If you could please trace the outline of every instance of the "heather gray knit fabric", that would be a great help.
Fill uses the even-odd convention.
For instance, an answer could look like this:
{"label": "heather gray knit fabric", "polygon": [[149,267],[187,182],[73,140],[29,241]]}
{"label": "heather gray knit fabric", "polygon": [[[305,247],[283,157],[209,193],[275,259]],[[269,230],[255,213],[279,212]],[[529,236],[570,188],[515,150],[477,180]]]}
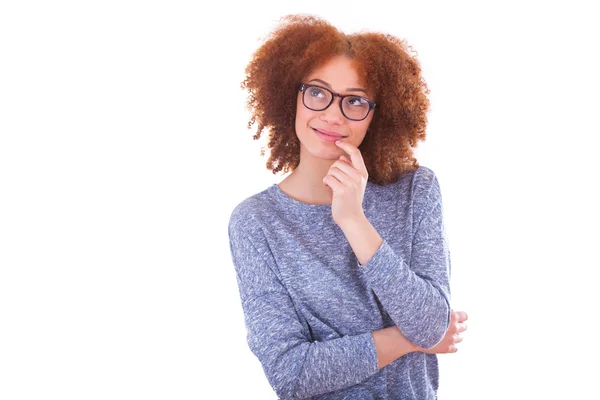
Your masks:
{"label": "heather gray knit fabric", "polygon": [[249,347],[260,361],[270,384],[281,399],[435,399],[438,386],[437,356],[420,352],[409,353],[379,370],[376,350],[371,332],[396,324],[407,338],[421,347],[431,348],[441,340],[449,324],[450,308],[450,254],[444,228],[440,186],[432,170],[421,166],[414,172],[406,173],[395,183],[383,187],[368,182],[362,206],[366,216],[385,241],[365,265],[360,265],[342,231],[332,219],[330,205],[311,205],[291,199],[275,184],[241,202],[232,212],[229,225],[230,247],[244,313]]}

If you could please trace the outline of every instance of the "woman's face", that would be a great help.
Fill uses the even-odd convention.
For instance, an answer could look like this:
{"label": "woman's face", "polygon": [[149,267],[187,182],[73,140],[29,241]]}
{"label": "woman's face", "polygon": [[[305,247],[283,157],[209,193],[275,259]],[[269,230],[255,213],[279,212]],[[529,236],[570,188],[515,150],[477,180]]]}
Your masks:
{"label": "woman's face", "polygon": [[[362,143],[373,116],[373,109],[363,121],[354,121],[345,117],[340,108],[340,98],[335,96],[331,105],[323,111],[314,111],[304,106],[302,99],[303,92],[298,91],[295,126],[296,134],[300,142],[301,150],[301,158],[310,155],[317,158],[334,160],[344,153],[334,142],[330,137],[323,135],[339,135],[347,137],[343,140],[357,147]],[[336,56],[322,66],[312,71],[302,83],[318,85],[339,94],[344,95],[350,94],[364,97],[370,100],[374,100],[373,94],[366,91],[354,69],[349,58],[345,56]],[[307,93],[306,96],[318,94],[318,88],[315,92]]]}

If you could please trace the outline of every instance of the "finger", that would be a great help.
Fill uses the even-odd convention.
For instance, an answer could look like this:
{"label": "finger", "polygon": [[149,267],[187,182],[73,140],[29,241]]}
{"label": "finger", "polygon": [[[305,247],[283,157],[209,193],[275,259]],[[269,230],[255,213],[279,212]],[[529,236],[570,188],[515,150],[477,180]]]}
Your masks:
{"label": "finger", "polygon": [[348,164],[348,165],[352,166],[351,160],[347,157],[343,155],[341,155],[339,160]]}
{"label": "finger", "polygon": [[450,315],[450,324],[453,324],[457,319],[457,312],[453,310],[451,310]]}
{"label": "finger", "polygon": [[454,341],[454,343],[459,343],[463,341],[463,337],[459,335],[454,335],[453,339]]}
{"label": "finger", "polygon": [[340,158],[340,160],[344,161],[351,165],[351,161],[348,159],[349,158],[343,155],[341,155]]}
{"label": "finger", "polygon": [[360,181],[360,176],[361,178],[359,171],[355,169],[352,165],[346,162],[339,160],[337,161],[336,161],[332,164],[331,168],[335,167],[339,169],[358,182]]}
{"label": "finger", "polygon": [[467,330],[467,324],[463,323],[459,323],[457,329],[457,333],[461,333]]}
{"label": "finger", "polygon": [[334,177],[341,183],[346,187],[351,187],[355,185],[354,180],[343,171],[336,167],[332,167],[327,174]]}
{"label": "finger", "polygon": [[467,320],[468,318],[468,316],[466,312],[462,311],[458,311],[454,313],[456,313],[457,321],[459,322],[463,322]]}
{"label": "finger", "polygon": [[366,171],[366,169],[362,155],[359,149],[353,145],[349,143],[342,140],[339,140],[334,143],[347,153],[350,157],[351,164],[359,171]]}
{"label": "finger", "polygon": [[328,175],[323,178],[323,182],[332,189],[334,193],[343,190],[343,186],[341,182],[340,182],[334,177],[330,175]]}

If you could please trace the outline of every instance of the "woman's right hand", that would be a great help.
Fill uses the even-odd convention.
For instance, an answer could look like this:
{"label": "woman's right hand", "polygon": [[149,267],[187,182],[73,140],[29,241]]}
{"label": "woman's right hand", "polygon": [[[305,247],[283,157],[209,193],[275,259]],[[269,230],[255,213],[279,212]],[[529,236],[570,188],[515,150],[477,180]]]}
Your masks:
{"label": "woman's right hand", "polygon": [[448,330],[441,341],[437,345],[430,349],[423,349],[417,350],[430,354],[455,353],[458,349],[456,345],[464,340],[460,334],[466,330],[467,326],[465,322],[468,318],[467,314],[463,311],[457,311],[451,310],[451,318]]}

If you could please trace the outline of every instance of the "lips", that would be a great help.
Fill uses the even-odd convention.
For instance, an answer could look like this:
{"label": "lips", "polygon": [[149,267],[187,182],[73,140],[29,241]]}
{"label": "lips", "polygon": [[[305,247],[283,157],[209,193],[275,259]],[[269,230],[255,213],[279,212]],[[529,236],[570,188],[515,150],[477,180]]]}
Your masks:
{"label": "lips", "polygon": [[346,137],[330,131],[323,130],[313,129],[317,137],[324,142],[333,143],[341,139]]}
{"label": "lips", "polygon": [[321,129],[311,128],[314,130],[318,133],[334,138],[339,139],[346,137],[346,136],[338,134],[338,133]]}

